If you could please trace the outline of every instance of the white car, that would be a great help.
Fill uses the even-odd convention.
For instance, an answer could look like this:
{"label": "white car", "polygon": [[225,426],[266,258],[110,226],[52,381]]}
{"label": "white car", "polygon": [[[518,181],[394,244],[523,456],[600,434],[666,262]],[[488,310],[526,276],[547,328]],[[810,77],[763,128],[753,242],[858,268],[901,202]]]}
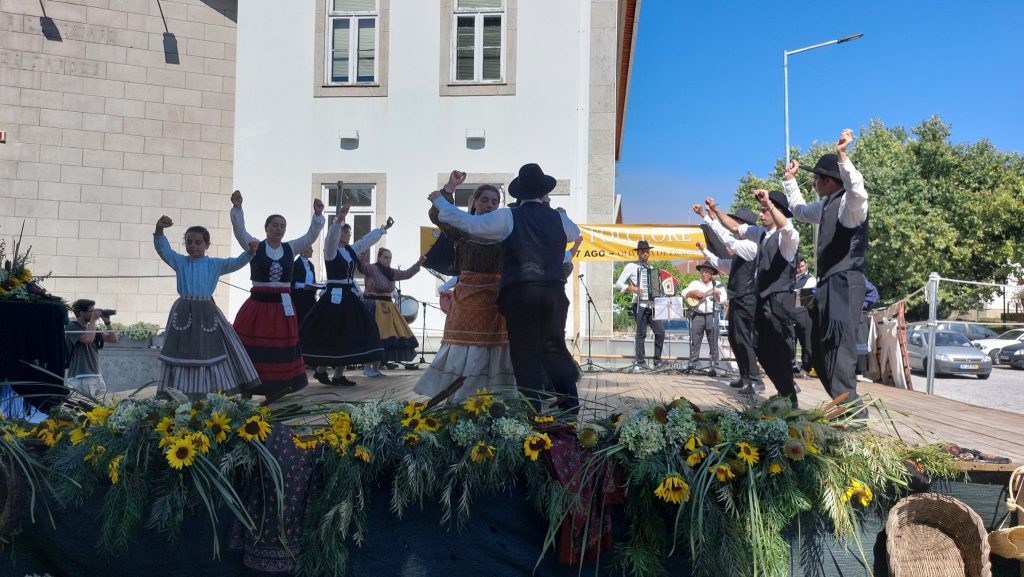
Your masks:
{"label": "white car", "polygon": [[1007,331],[995,338],[975,340],[971,342],[975,347],[980,349],[990,357],[995,365],[998,360],[1000,351],[1005,347],[1010,345],[1024,342],[1024,329],[1014,329]]}

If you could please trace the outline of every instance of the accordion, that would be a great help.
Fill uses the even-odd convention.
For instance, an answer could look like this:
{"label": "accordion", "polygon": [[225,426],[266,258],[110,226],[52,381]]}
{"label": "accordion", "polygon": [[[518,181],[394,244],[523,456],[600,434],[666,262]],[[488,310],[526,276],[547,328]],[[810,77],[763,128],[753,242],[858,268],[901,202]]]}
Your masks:
{"label": "accordion", "polygon": [[638,268],[637,275],[637,285],[640,290],[638,296],[638,300],[643,301],[652,301],[656,298],[667,296],[662,279],[663,275],[661,269],[642,265]]}

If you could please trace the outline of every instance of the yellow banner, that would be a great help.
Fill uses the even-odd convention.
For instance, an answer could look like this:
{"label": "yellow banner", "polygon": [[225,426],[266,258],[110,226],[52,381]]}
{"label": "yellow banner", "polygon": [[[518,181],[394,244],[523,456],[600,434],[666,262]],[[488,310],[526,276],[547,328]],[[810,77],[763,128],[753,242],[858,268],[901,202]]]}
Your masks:
{"label": "yellow banner", "polygon": [[607,262],[636,260],[636,244],[641,240],[646,240],[652,247],[650,256],[651,260],[703,260],[704,256],[696,247],[697,242],[705,242],[701,228],[696,225],[622,225],[616,224],[602,225],[580,224],[583,238],[576,260],[581,261],[600,261]]}
{"label": "yellow banner", "polygon": [[441,235],[440,229],[434,227],[420,226],[420,255],[425,255]]}

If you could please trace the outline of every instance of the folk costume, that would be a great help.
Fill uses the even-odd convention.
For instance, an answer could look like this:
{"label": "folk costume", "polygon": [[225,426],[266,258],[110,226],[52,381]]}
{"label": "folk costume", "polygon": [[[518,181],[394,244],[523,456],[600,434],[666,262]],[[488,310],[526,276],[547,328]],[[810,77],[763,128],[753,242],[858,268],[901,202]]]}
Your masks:
{"label": "folk costume", "polygon": [[833,399],[845,394],[845,403],[857,400],[856,384],[857,344],[856,332],[860,319],[866,288],[864,276],[865,259],[868,242],[868,196],[863,177],[848,157],[840,164],[838,154],[824,154],[813,168],[800,167],[816,174],[841,180],[843,187],[826,197],[811,204],[806,203],[795,179],[785,179],[783,184],[792,212],[798,220],[818,224],[817,261],[817,287],[814,299],[808,308],[812,321],[812,364],[820,381]]}
{"label": "folk costume", "polygon": [[[464,385],[450,397],[458,402],[471,395],[479,388],[487,387],[489,392],[498,392],[505,388],[514,393],[515,378],[511,360],[505,317],[499,312],[497,302],[501,284],[503,245],[497,241],[475,238],[440,220],[438,208],[432,207],[428,214],[430,219],[454,245],[457,279],[453,289],[453,297],[446,318],[442,343],[430,366],[424,373],[413,388],[416,393],[432,397],[441,392],[461,375],[466,377]],[[454,203],[454,196],[442,190],[448,203]]]}
{"label": "folk costume", "polygon": [[559,408],[572,411],[578,407],[577,386],[579,371],[564,342],[564,312],[568,307],[562,263],[567,239],[577,239],[580,234],[579,228],[564,214],[543,204],[539,199],[555,188],[556,180],[544,173],[537,164],[526,164],[509,186],[509,194],[521,202],[517,208],[501,208],[487,214],[471,215],[455,207],[441,196],[432,202],[439,212],[438,219],[474,236],[503,242],[501,286],[498,299],[498,306],[506,321],[511,359],[517,387],[531,397],[539,409],[539,392],[549,381],[559,397]]}
{"label": "folk costume", "polygon": [[418,263],[407,269],[400,270],[375,263],[363,267],[364,276],[363,297],[364,305],[376,322],[383,350],[383,361],[400,363],[411,361],[419,344],[409,325],[394,302],[393,297],[397,281],[409,279],[420,271],[422,265]]}
{"label": "folk costume", "polygon": [[178,299],[172,304],[166,326],[165,341],[159,357],[163,365],[158,391],[170,388],[191,395],[204,395],[210,392],[234,392],[255,387],[260,381],[255,368],[238,336],[212,298],[220,276],[239,270],[249,263],[253,256],[245,252],[234,258],[193,257],[175,252],[164,234],[154,234],[153,239],[155,250],[162,260],[176,272]]}
{"label": "folk costume", "polygon": [[292,279],[291,296],[295,309],[297,323],[300,327],[316,301],[316,274],[313,262],[300,254],[294,261],[292,273]]}
{"label": "folk costume", "polygon": [[693,368],[698,364],[700,348],[706,335],[709,347],[709,357],[711,362],[710,375],[716,376],[716,369],[719,358],[719,330],[718,313],[722,305],[727,299],[726,289],[713,278],[720,273],[711,262],[705,262],[696,267],[699,273],[703,268],[709,270],[713,276],[709,283],[704,283],[702,278],[695,279],[681,291],[684,296],[688,296],[691,291],[701,291],[706,295],[698,301],[697,305],[688,311],[690,344],[689,351],[689,368]]}
{"label": "folk costume", "polygon": [[[638,260],[626,264],[615,283],[614,287],[624,292],[628,286],[639,287],[640,293],[633,293],[632,301],[636,325],[634,342],[635,348],[635,365],[640,368],[647,368],[645,344],[648,326],[654,335],[654,362],[656,367],[661,364],[665,337],[665,333],[662,323],[654,318],[654,302],[661,285],[661,280],[655,268],[645,262]],[[640,240],[634,250],[638,251],[652,248],[646,240]]]}
{"label": "folk costume", "polygon": [[815,276],[805,273],[796,275],[794,287],[795,298],[794,303],[794,325],[796,340],[800,347],[801,351],[799,364],[794,363],[794,371],[797,368],[806,373],[810,372],[813,346],[811,342],[812,322],[807,306],[813,298],[816,285]]}
{"label": "folk costume", "polygon": [[383,350],[377,324],[360,299],[354,277],[356,271],[365,268],[358,255],[380,241],[387,229],[382,226],[368,233],[354,244],[338,247],[344,223],[339,217],[330,227],[325,242],[324,255],[327,274],[326,289],[300,328],[300,337],[306,362],[315,366],[341,366],[374,362],[383,359]]}
{"label": "folk costume", "polygon": [[[282,243],[276,249],[269,246],[266,240],[260,241],[255,255],[250,262],[251,294],[236,314],[234,326],[260,377],[260,385],[242,389],[243,393],[265,395],[269,401],[307,386],[308,381],[299,343],[295,309],[290,296],[292,267],[294,256],[315,242],[325,222],[323,214],[314,214],[307,232],[300,238]],[[243,247],[256,238],[246,232],[243,209],[236,206],[231,209],[231,221],[235,237]]]}

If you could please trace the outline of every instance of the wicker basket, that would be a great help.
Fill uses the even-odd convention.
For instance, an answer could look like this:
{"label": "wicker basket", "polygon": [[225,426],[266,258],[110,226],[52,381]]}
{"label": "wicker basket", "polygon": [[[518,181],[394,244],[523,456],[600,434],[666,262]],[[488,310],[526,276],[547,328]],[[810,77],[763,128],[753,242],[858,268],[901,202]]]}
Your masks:
{"label": "wicker basket", "polygon": [[991,577],[990,550],[987,532],[980,518],[973,510],[954,498],[932,493],[909,495],[897,503],[890,511],[886,525],[889,572],[892,577]]}
{"label": "wicker basket", "polygon": [[1012,474],[1009,482],[1008,495],[1006,502],[1007,514],[1004,518],[999,528],[989,533],[988,540],[992,553],[1010,559],[1024,560],[1024,525],[1007,528],[1003,526],[1016,510],[1018,523],[1024,523],[1024,506],[1019,504],[1024,502],[1024,466],[1017,468]]}

